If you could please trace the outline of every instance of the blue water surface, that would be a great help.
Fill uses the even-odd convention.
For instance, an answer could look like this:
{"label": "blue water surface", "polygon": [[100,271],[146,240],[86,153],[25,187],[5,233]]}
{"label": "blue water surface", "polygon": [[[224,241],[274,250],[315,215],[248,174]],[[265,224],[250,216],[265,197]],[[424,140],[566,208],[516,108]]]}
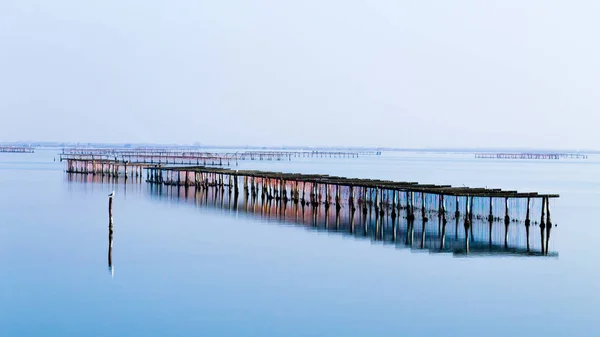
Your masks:
{"label": "blue water surface", "polygon": [[[475,159],[472,154],[438,153],[385,153],[381,156],[363,156],[357,159],[294,159],[290,161],[240,161],[238,168],[313,173],[478,187],[489,187],[561,194],[551,205],[553,222],[557,224],[552,233],[551,248],[559,257],[509,256],[458,257],[452,254],[434,254],[415,249],[406,249],[328,232],[316,231],[219,208],[194,207],[194,203],[152,194],[146,184],[89,183],[68,179],[62,163],[53,160],[59,150],[39,150],[34,154],[0,154],[0,337],[51,336],[378,336],[593,336],[600,334],[597,316],[600,296],[597,211],[600,200],[600,159],[539,161]],[[107,266],[108,234],[107,194],[116,189],[114,215],[113,270]]]}

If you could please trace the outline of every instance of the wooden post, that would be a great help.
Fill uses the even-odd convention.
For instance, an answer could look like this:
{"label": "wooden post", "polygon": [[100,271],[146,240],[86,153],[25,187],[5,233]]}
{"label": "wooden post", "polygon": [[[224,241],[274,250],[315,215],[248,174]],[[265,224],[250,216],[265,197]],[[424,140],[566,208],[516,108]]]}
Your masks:
{"label": "wooden post", "polygon": [[[383,195],[384,188],[380,188],[379,191],[380,195],[379,206],[379,216],[383,218],[384,214],[385,216],[384,197],[384,193]],[[383,233],[383,230],[382,231]]]}
{"label": "wooden post", "polygon": [[459,196],[456,196],[455,207],[455,216],[457,219],[460,215],[459,206]]}
{"label": "wooden post", "polygon": [[407,215],[409,220],[414,221],[415,218],[414,213],[414,194],[412,191],[408,193],[410,194],[409,200],[408,211],[408,215]]}
{"label": "wooden post", "polygon": [[112,258],[113,236],[113,196],[112,193],[109,197],[109,237],[108,258],[108,266],[111,271],[111,273],[114,278],[114,271],[112,263]]}
{"label": "wooden post", "polygon": [[529,196],[527,199],[527,200],[526,221],[525,219],[526,235],[526,240],[527,240],[526,244],[527,248],[527,252],[530,252],[530,239],[529,241],[530,236],[529,231],[530,233],[530,223],[531,225],[530,216],[530,204],[531,200]]}
{"label": "wooden post", "polygon": [[375,198],[374,202],[375,208],[375,213],[378,214],[379,212],[379,207],[378,203],[379,197],[378,199],[379,192],[378,188],[375,188]]}
{"label": "wooden post", "polygon": [[424,224],[424,223],[428,221],[428,218],[426,214],[426,197],[425,193],[421,192],[421,196],[422,200],[421,209],[422,214],[423,228],[425,227]]}
{"label": "wooden post", "polygon": [[546,198],[542,198],[542,208],[540,225],[541,243],[541,251],[543,255],[545,253],[544,240],[545,219],[546,203]]}
{"label": "wooden post", "polygon": [[551,229],[552,227],[552,223],[550,217],[549,203],[549,199],[550,198],[546,197],[546,212],[547,216],[546,221],[546,235],[545,254],[547,255],[549,251],[549,242]]}
{"label": "wooden post", "polygon": [[509,201],[508,197],[505,197],[505,220],[504,218],[505,224],[508,224],[510,222],[509,211]]}
{"label": "wooden post", "polygon": [[489,230],[489,244],[490,248],[492,245],[492,239],[493,239],[492,235],[493,231],[493,222],[492,205],[492,198],[490,198],[490,215],[488,216]]}
{"label": "wooden post", "polygon": [[[473,223],[473,216],[474,200],[474,196],[471,196],[470,198],[469,213],[468,211],[469,216],[469,220],[471,224],[472,225]],[[472,226],[471,227],[472,230]]]}
{"label": "wooden post", "polygon": [[469,212],[469,207],[470,197],[468,196],[466,197],[465,210],[465,224],[468,224],[470,219]]}
{"label": "wooden post", "polygon": [[394,190],[392,192],[392,207],[391,216],[393,220],[396,216],[396,212],[397,202],[396,197],[397,199],[397,192],[398,191]]}
{"label": "wooden post", "polygon": [[465,219],[464,223],[465,233],[465,250],[468,255],[469,251],[469,243],[470,239],[469,234],[470,233],[469,229],[471,225],[470,223],[469,208],[470,199],[468,195],[466,198],[465,209]]}
{"label": "wooden post", "polygon": [[362,190],[362,206],[363,214],[366,215],[368,211],[367,208],[367,188],[363,186],[359,188]]}
{"label": "wooden post", "polygon": [[336,209],[338,213],[341,208],[340,201],[340,188],[339,184],[336,184],[336,201]]}

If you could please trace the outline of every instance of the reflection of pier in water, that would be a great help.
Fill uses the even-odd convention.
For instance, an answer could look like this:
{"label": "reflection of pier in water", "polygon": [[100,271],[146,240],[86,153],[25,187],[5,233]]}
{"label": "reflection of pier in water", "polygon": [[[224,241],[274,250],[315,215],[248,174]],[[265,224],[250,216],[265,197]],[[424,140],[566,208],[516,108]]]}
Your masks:
{"label": "reflection of pier in water", "polygon": [[467,252],[471,255],[555,256],[559,253],[549,251],[551,227],[534,230],[528,226],[515,226],[482,218],[474,219],[471,226],[464,226],[459,217],[447,217],[446,222],[438,212],[428,211],[413,219],[406,217],[385,215],[370,210],[365,213],[347,208],[332,208],[303,206],[302,204],[273,199],[263,198],[258,195],[253,196],[248,194],[237,195],[226,188],[200,188],[180,186],[159,186],[150,184],[148,188],[152,197],[165,197],[188,201],[199,207],[226,209],[236,213],[242,213],[267,221],[276,221],[296,224],[311,229],[337,233],[394,245],[399,248],[423,249],[435,253],[452,253],[463,256]]}
{"label": "reflection of pier in water", "polygon": [[[261,215],[267,218],[306,224],[312,227],[347,232],[358,235],[362,227],[363,235],[380,241],[401,244],[399,237],[406,236],[405,246],[426,248],[432,251],[529,255],[549,255],[550,238],[552,223],[550,219],[550,200],[559,196],[554,194],[523,193],[497,189],[457,187],[363,179],[351,179],[340,177],[259,171],[239,171],[199,167],[180,167],[160,168],[146,168],[146,180],[153,191],[184,191],[183,197],[192,195],[197,199],[198,195],[218,205]],[[142,175],[128,180],[112,176],[71,174],[67,175],[69,181],[104,182],[118,186],[122,183],[124,194],[128,185],[135,184],[140,190]]]}

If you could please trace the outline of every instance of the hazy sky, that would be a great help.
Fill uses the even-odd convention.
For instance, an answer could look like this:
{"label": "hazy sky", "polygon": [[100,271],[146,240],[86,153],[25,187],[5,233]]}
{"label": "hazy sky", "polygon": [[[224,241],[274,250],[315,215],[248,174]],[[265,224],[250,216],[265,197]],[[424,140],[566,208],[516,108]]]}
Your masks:
{"label": "hazy sky", "polygon": [[94,1],[68,0],[1,0],[0,11],[0,141],[32,140],[183,143],[242,145],[340,145],[408,147],[509,146],[571,148],[600,148],[600,110],[600,47],[597,36],[600,31],[600,1],[505,0],[497,1],[302,0],[298,1],[221,0],[141,1],[114,0]]}

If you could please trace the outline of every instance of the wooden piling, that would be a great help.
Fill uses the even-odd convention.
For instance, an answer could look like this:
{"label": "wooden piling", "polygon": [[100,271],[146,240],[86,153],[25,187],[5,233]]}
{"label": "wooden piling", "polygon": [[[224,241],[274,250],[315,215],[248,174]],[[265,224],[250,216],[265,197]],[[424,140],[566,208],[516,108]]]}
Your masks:
{"label": "wooden piling", "polygon": [[112,273],[113,270],[112,259],[113,237],[113,195],[109,196],[109,204],[108,208],[109,216],[109,237],[108,256],[108,266],[110,269]]}
{"label": "wooden piling", "polygon": [[540,225],[541,246],[541,250],[542,254],[545,253],[545,242],[544,237],[545,231],[545,220],[546,214],[545,216],[546,208],[546,198],[542,198],[542,207]]}

